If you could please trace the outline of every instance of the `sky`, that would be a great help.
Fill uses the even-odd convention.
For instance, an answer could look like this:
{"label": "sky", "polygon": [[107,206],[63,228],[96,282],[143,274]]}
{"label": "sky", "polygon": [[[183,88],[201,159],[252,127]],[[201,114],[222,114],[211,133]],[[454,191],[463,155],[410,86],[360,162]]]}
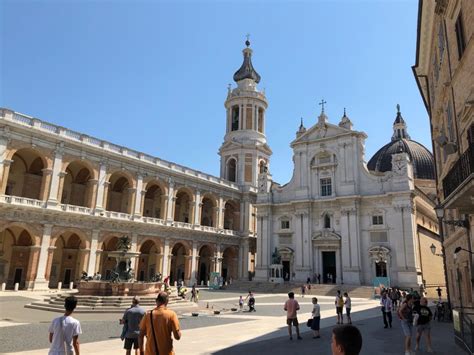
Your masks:
{"label": "sky", "polygon": [[274,180],[283,184],[291,179],[293,169],[291,144],[302,118],[307,129],[316,123],[322,97],[326,102],[325,111],[331,123],[338,124],[345,108],[356,130],[366,132],[366,161],[391,138],[396,105],[400,104],[411,138],[431,149],[428,117],[410,67],[415,64],[418,0],[250,1],[150,1],[86,0],[50,1],[0,0],[0,106],[214,175],[219,176],[219,157],[217,153],[225,133],[225,100],[234,72],[240,67],[246,34],[250,34],[254,67],[262,78],[258,88],[265,91],[269,105],[266,115],[266,137],[273,152],[270,167]]}

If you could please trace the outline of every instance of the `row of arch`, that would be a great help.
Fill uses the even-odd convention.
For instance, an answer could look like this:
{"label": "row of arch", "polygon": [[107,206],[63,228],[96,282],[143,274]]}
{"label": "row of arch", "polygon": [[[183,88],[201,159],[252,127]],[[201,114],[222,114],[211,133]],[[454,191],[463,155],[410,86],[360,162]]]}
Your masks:
{"label": "row of arch", "polygon": [[[239,230],[240,224],[240,203],[236,200],[228,200],[224,202],[223,225],[219,226],[218,218],[219,200],[213,193],[205,193],[199,198],[190,187],[183,187],[170,191],[169,185],[159,179],[151,179],[144,182],[143,191],[136,191],[137,181],[127,172],[123,170],[112,172],[106,176],[106,186],[102,203],[98,199],[97,195],[98,173],[87,160],[72,160],[65,165],[60,177],[57,200],[63,204],[95,208],[96,204],[103,204],[105,210],[130,214],[140,211],[141,216],[164,219],[171,219],[175,221],[229,229]],[[47,187],[49,180],[46,172],[51,164],[37,151],[31,148],[25,148],[17,151],[12,155],[9,170],[1,191],[7,195],[11,195],[41,200],[47,200]],[[140,206],[134,206],[136,193],[142,194]],[[168,207],[169,200],[167,195],[171,192],[174,196],[171,200],[174,205]],[[195,210],[197,198],[200,209]]]}
{"label": "row of arch", "polygon": [[[225,279],[238,279],[238,246],[227,246],[218,254],[216,245],[204,243],[199,246],[193,271],[192,258],[192,248],[187,241],[177,241],[171,244],[169,249],[170,255],[164,259],[164,241],[159,238],[147,238],[140,241],[137,248],[140,253],[135,262],[135,276],[138,281],[150,281],[158,272],[163,274],[164,269],[168,270],[171,282],[181,280],[187,283],[194,281],[199,283],[208,281],[211,271],[219,271]],[[28,230],[23,226],[14,224],[0,231],[0,283],[6,282],[7,288],[13,288],[15,283],[19,283],[21,289],[31,287],[37,276],[39,258],[40,242],[39,237],[35,237],[33,232]],[[90,241],[82,232],[71,229],[62,232],[51,238],[44,278],[49,281],[49,287],[56,287],[60,281],[65,285],[79,280],[83,271],[87,270],[90,259]],[[108,254],[117,249],[118,235],[109,235],[98,246],[98,251],[94,269],[104,279],[110,278],[111,272],[115,267],[117,261]]]}

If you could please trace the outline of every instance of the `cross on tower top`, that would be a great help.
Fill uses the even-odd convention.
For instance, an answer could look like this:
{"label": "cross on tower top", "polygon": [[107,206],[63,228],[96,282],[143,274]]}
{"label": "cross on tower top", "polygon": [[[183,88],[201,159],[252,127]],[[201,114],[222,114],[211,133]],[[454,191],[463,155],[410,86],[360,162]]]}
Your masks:
{"label": "cross on tower top", "polygon": [[321,113],[324,113],[324,105],[327,103],[323,98],[320,103],[318,104],[322,106],[322,110]]}

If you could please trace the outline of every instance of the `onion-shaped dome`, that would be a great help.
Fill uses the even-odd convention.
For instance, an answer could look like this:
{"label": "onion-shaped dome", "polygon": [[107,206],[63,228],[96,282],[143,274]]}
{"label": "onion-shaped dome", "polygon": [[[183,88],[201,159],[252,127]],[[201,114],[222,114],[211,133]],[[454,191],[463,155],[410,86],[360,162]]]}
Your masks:
{"label": "onion-shaped dome", "polygon": [[261,79],[260,75],[256,71],[253,67],[251,59],[252,53],[252,49],[249,48],[250,42],[247,40],[245,43],[247,47],[243,51],[244,60],[241,66],[235,73],[233,77],[234,81],[238,82],[245,79],[251,79],[257,83],[259,83]]}
{"label": "onion-shaped dome", "polygon": [[390,142],[377,151],[369,161],[367,166],[369,170],[380,172],[392,171],[392,154],[403,153],[407,153],[413,166],[414,177],[418,179],[435,179],[434,158],[430,151],[421,144],[415,141],[407,139],[399,139]]}

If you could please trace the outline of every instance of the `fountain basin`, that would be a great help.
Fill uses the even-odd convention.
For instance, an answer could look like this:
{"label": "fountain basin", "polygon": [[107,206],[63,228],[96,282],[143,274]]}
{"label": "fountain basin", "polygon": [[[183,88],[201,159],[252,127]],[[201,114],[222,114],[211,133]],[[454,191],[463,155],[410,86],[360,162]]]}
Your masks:
{"label": "fountain basin", "polygon": [[81,295],[106,296],[138,296],[157,295],[161,290],[165,291],[164,282],[125,282],[113,283],[106,281],[82,281],[77,285],[78,293]]}

